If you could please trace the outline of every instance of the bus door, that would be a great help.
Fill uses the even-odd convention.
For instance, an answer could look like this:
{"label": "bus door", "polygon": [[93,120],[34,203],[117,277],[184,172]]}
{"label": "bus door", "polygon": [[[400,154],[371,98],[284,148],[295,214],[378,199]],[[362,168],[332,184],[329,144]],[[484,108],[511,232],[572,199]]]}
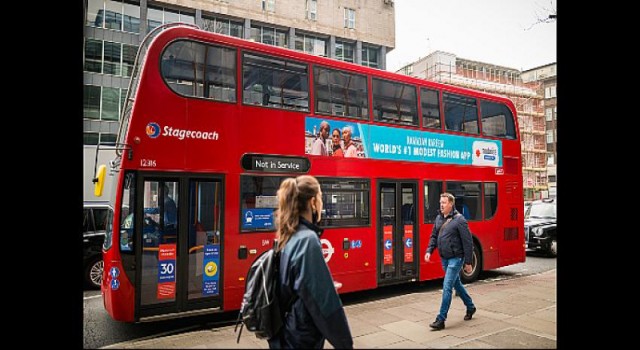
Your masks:
{"label": "bus door", "polygon": [[167,315],[188,312],[194,314],[219,310],[222,304],[222,243],[223,223],[222,219],[223,187],[222,178],[213,176],[185,176],[141,175],[139,179],[138,188],[143,188],[136,204],[135,218],[136,244],[138,248],[136,252],[136,318],[140,320],[162,318]]}
{"label": "bus door", "polygon": [[417,182],[385,181],[379,181],[378,188],[378,254],[378,284],[382,285],[395,283],[400,281],[415,280],[418,275],[417,267],[419,262],[417,222],[417,210],[418,206],[417,195]]}

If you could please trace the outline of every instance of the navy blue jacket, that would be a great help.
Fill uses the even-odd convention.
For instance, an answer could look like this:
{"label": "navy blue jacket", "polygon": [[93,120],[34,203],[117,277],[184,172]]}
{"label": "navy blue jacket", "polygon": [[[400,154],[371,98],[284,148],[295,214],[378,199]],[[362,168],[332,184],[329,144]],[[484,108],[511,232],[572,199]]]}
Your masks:
{"label": "navy blue jacket", "polygon": [[280,262],[280,302],[281,310],[285,310],[293,295],[298,296],[284,320],[284,326],[276,336],[268,340],[270,348],[322,349],[326,338],[336,349],[353,349],[353,342],[348,323],[341,301],[335,289],[331,275],[322,253],[319,237],[320,229],[302,218],[296,232],[292,236],[281,253]]}
{"label": "navy blue jacket", "polygon": [[[453,209],[446,218],[440,213],[436,218],[431,235],[429,244],[427,249],[427,253],[432,253],[435,248],[438,248],[441,258],[449,259],[455,257],[464,258],[464,264],[471,264],[472,260],[473,244],[472,237],[468,227],[467,220],[457,210]],[[448,219],[452,220],[440,232],[440,228]]]}

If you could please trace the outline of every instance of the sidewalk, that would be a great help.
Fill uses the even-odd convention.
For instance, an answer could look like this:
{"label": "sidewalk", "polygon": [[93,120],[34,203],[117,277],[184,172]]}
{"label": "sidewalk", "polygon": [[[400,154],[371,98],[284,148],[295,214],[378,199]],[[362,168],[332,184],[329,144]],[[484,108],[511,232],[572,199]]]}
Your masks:
{"label": "sidewalk", "polygon": [[[478,310],[471,321],[463,321],[465,307],[459,298],[453,299],[444,331],[431,331],[428,325],[435,319],[440,306],[441,290],[408,294],[375,301],[345,306],[354,342],[354,348],[557,348],[556,337],[556,269],[539,274],[513,279],[493,281],[481,281],[466,286]],[[143,349],[148,348],[191,348],[195,349],[218,348],[268,348],[267,340],[259,340],[250,332],[244,331],[238,345],[232,325],[208,330],[197,331],[146,340],[118,343],[105,348]],[[333,347],[326,341],[325,348]]]}

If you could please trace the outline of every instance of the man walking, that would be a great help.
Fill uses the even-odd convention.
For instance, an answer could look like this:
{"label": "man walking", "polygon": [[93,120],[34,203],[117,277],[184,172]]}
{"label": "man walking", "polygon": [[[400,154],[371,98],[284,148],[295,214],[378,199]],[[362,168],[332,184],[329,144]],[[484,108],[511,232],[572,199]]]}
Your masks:
{"label": "man walking", "polygon": [[424,259],[428,263],[434,249],[438,248],[441,259],[442,267],[445,272],[441,307],[435,321],[429,325],[434,330],[440,330],[445,328],[445,323],[451,302],[453,287],[461,298],[467,309],[464,320],[470,320],[476,311],[473,301],[462,284],[459,276],[464,262],[465,272],[470,273],[472,269],[471,261],[472,259],[473,243],[466,219],[455,208],[455,198],[452,194],[445,192],[440,195],[440,213],[436,219]]}

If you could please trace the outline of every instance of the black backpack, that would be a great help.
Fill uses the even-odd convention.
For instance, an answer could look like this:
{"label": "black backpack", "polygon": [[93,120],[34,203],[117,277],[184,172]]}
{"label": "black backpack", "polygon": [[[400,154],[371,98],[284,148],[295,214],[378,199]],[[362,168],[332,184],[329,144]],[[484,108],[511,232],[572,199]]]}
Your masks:
{"label": "black backpack", "polygon": [[[248,271],[246,280],[245,291],[235,328],[234,333],[236,332],[239,324],[241,324],[240,331],[237,338],[238,344],[244,325],[250,331],[255,333],[256,337],[260,339],[269,339],[276,335],[283,325],[283,320],[284,314],[281,310],[279,303],[279,274],[280,252],[276,252],[276,248],[271,248],[259,256],[253,263]],[[295,296],[288,304],[286,308],[290,308],[295,300]]]}

